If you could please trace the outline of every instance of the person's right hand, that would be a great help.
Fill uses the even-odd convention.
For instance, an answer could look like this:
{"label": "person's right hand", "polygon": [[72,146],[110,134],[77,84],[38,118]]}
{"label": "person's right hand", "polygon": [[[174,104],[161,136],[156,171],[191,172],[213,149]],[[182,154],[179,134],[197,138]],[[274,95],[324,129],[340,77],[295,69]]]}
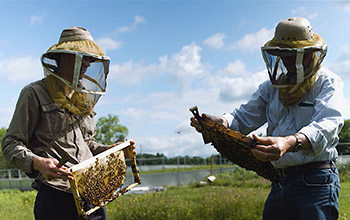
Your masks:
{"label": "person's right hand", "polygon": [[[133,157],[136,158],[135,143],[132,139],[130,142],[133,152]],[[110,149],[114,147],[119,145],[120,144],[124,142],[118,142],[116,143],[115,143],[111,145],[108,146],[107,149]],[[128,148],[125,148],[123,149],[125,157],[128,158],[129,158]]]}
{"label": "person's right hand", "polygon": [[33,169],[37,170],[38,171],[43,175],[46,180],[59,179],[65,179],[63,180],[71,179],[73,178],[72,174],[67,168],[63,167],[58,167],[59,162],[55,159],[51,158],[47,158],[36,156],[35,156],[33,160]]}
{"label": "person's right hand", "polygon": [[[216,116],[211,115],[203,113],[201,116],[202,118],[211,120],[212,121],[216,122],[223,125],[227,128],[228,126],[226,119],[222,117]],[[191,117],[190,122],[191,120],[190,125],[195,128],[198,132],[201,132],[201,127],[198,121],[195,117]]]}

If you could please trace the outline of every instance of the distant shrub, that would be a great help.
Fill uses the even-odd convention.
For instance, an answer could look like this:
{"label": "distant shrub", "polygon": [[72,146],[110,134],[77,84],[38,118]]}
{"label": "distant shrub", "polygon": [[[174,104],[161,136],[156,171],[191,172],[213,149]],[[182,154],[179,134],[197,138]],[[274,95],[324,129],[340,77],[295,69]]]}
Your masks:
{"label": "distant shrub", "polygon": [[337,165],[338,171],[339,171],[340,181],[343,182],[350,182],[350,163],[345,163],[347,164],[341,164]]}

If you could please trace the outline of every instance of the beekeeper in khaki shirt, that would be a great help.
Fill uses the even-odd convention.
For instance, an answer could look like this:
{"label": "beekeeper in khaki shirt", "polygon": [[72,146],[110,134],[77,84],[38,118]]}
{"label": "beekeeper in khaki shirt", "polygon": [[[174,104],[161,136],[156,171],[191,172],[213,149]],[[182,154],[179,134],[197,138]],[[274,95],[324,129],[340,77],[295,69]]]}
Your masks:
{"label": "beekeeper in khaki shirt", "polygon": [[[109,62],[109,57],[95,44],[91,35],[86,29],[77,26],[63,30],[58,43],[51,47],[41,58],[45,76],[44,79],[34,82],[24,87],[19,97],[15,111],[7,132],[2,142],[3,155],[9,162],[23,171],[30,177],[35,179],[33,187],[39,190],[35,202],[34,213],[36,219],[78,219],[73,197],[71,193],[68,178],[73,177],[68,168],[112,147],[99,144],[95,140],[94,107],[100,96],[105,93]],[[88,219],[107,219],[105,208],[97,211],[90,215]],[[58,166],[59,161],[64,155],[68,155],[69,161],[62,167]]]}

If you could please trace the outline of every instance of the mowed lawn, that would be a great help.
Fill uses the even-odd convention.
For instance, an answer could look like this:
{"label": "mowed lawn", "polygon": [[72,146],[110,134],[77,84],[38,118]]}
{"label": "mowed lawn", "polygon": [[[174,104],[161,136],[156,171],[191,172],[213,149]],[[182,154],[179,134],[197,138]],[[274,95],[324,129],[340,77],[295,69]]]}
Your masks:
{"label": "mowed lawn", "polygon": [[[168,220],[187,219],[211,219],[215,220],[226,219],[224,220],[232,219],[236,220],[245,219],[250,219],[254,220],[262,218],[262,212],[264,203],[269,191],[269,183],[262,181],[251,181],[247,181],[243,184],[225,186],[224,185],[218,186],[203,186],[193,185],[186,187],[174,187],[168,188],[165,192],[151,193],[139,195],[125,195],[107,205],[107,209],[110,220],[116,219],[134,219],[138,220],[157,219]],[[17,190],[0,190],[0,219],[5,220],[27,220],[34,219],[33,214],[33,208],[36,192],[32,191],[21,192]],[[340,219],[350,219],[350,181],[341,183],[340,202]]]}

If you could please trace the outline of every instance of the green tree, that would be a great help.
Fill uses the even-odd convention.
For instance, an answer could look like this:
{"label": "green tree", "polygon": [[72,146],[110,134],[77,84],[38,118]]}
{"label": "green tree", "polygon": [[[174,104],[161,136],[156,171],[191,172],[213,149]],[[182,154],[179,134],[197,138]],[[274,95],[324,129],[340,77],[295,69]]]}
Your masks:
{"label": "green tree", "polygon": [[107,117],[101,117],[99,118],[97,123],[96,124],[96,130],[97,130],[95,138],[100,143],[107,145],[113,144],[117,142],[124,141],[127,135],[128,135],[128,131],[127,127],[124,126],[119,124],[119,120],[118,116],[113,115],[109,113]]}
{"label": "green tree", "polygon": [[6,132],[6,130],[3,126],[3,128],[0,128],[0,169],[3,169],[14,168],[14,166],[12,166],[7,162],[3,156],[2,151],[2,140]]}
{"label": "green tree", "polygon": [[6,132],[6,130],[4,127],[0,129],[0,144],[1,146],[1,142]]}
{"label": "green tree", "polygon": [[339,135],[340,141],[339,146],[338,144],[337,149],[340,155],[349,154],[350,154],[350,119],[347,120],[346,119],[343,127]]}
{"label": "green tree", "polygon": [[341,142],[350,142],[350,119],[347,120],[346,119],[343,127],[339,135],[340,141]]}

